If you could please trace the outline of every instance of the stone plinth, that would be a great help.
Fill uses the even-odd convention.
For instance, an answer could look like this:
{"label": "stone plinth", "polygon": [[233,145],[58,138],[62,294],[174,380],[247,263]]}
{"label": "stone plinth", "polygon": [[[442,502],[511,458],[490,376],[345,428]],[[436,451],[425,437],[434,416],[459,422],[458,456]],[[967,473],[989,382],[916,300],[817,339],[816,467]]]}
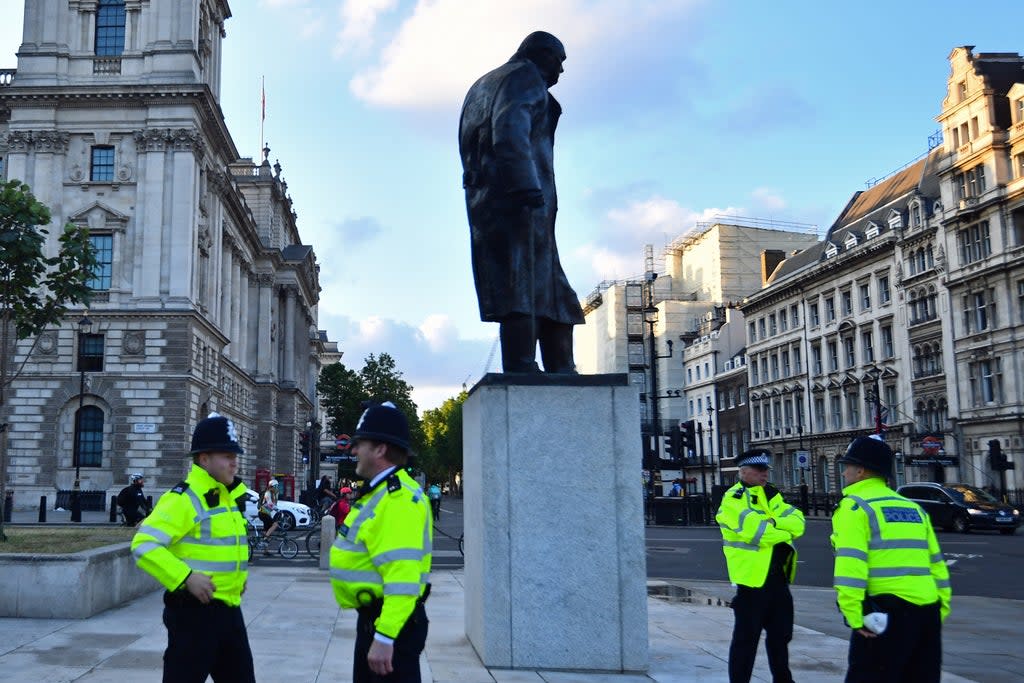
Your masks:
{"label": "stone plinth", "polygon": [[3,589],[0,593],[0,617],[37,618],[67,618],[84,619],[161,588],[159,583],[137,568],[128,543],[123,543],[67,554],[0,554],[0,574],[3,578]]}
{"label": "stone plinth", "polygon": [[627,385],[626,375],[564,376],[488,374],[474,387],[464,405],[464,489],[466,634],[486,666],[522,669],[567,669],[593,671],[642,671],[648,668],[646,566],[642,504],[641,449],[639,402],[636,388]]}

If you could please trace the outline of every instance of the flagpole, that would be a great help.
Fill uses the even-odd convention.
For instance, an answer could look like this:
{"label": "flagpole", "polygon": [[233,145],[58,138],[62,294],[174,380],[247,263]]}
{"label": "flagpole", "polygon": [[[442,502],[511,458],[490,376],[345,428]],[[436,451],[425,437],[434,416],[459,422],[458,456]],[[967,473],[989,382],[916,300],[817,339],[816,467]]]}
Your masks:
{"label": "flagpole", "polygon": [[265,76],[261,76],[261,108],[260,131],[260,151],[257,156],[257,159],[261,164],[264,145],[264,127],[266,107],[265,86]]}

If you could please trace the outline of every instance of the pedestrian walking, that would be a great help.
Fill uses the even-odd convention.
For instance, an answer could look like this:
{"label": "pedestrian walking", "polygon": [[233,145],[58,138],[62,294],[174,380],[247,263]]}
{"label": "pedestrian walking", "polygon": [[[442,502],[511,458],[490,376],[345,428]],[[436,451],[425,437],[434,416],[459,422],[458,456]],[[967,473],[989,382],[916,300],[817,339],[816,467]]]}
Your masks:
{"label": "pedestrian walking", "polygon": [[738,462],[739,481],[725,492],[716,518],[721,530],[730,581],[738,587],[731,604],[734,614],[734,626],[729,655],[729,683],[749,683],[762,631],[766,633],[765,642],[773,683],[794,683],[789,666],[788,645],[792,638],[793,624],[793,602],[789,587],[795,575],[797,554],[792,541],[804,534],[805,522],[802,512],[784,501],[780,493],[767,483],[771,453],[761,448],[744,452]]}
{"label": "pedestrian walking", "polygon": [[889,446],[876,436],[855,438],[838,462],[843,465],[844,495],[833,518],[832,544],[835,555],[834,584],[840,611],[851,630],[846,683],[939,683],[941,676],[941,625],[950,612],[951,588],[948,569],[927,514],[917,504],[897,494],[885,483],[892,470],[893,454]]}
{"label": "pedestrian walking", "polygon": [[353,669],[353,683],[420,683],[419,658],[426,641],[428,624],[424,605],[430,592],[429,575],[431,564],[432,527],[428,502],[421,488],[405,470],[409,456],[409,427],[406,417],[390,402],[367,406],[352,436],[352,451],[357,460],[356,474],[364,480],[352,509],[340,527],[330,553],[330,579],[337,602],[343,608],[356,608],[358,613]]}
{"label": "pedestrian walking", "polygon": [[251,650],[240,606],[247,579],[248,550],[244,507],[248,488],[236,475],[239,455],[244,454],[233,422],[214,412],[196,425],[191,442],[192,467],[186,479],[163,494],[132,540],[131,547],[138,566],[165,586],[163,621],[169,635],[164,657],[163,683],[202,683],[211,675],[215,683],[253,683],[255,679]]}

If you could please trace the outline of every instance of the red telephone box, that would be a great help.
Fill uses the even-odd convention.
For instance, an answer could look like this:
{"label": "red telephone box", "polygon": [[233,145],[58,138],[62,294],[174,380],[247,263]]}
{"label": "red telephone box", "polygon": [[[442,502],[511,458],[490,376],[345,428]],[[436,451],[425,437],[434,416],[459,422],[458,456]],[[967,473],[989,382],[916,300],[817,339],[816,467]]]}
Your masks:
{"label": "red telephone box", "polygon": [[268,486],[271,479],[276,479],[280,486],[278,493],[279,498],[291,501],[295,501],[295,480],[294,475],[285,473],[275,473],[272,476],[268,468],[257,468],[255,475],[255,490],[261,494],[265,491]]}

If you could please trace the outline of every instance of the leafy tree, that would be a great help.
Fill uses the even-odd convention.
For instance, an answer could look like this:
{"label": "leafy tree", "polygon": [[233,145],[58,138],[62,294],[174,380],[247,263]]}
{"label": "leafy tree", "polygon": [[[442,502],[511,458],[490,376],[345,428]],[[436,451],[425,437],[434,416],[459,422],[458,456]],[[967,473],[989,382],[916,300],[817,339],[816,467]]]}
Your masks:
{"label": "leafy tree", "polygon": [[370,354],[364,361],[364,366],[357,372],[337,363],[324,369],[317,384],[317,389],[328,416],[328,424],[334,434],[353,433],[363,410],[361,403],[368,400],[381,401],[390,400],[405,414],[410,423],[411,447],[415,453],[421,453],[424,443],[416,405],[411,396],[413,387],[404,380],[393,357],[385,352],[378,355]]}
{"label": "leafy tree", "polygon": [[448,398],[437,408],[425,411],[422,420],[425,441],[423,469],[427,472],[428,478],[433,481],[451,481],[455,473],[462,470],[463,454],[462,423],[462,406],[469,394],[464,389],[458,396]]}
{"label": "leafy tree", "polygon": [[325,367],[321,373],[317,383],[317,392],[326,411],[328,423],[328,432],[337,435],[345,433],[351,434],[362,412],[361,403],[369,398],[363,386],[359,374],[339,362]]}
{"label": "leafy tree", "polygon": [[[91,291],[87,284],[97,264],[94,250],[89,240],[87,228],[66,224],[58,239],[58,254],[46,257],[45,250],[48,227],[52,219],[50,210],[35,198],[28,185],[16,180],[0,183],[0,419],[0,502],[6,499],[6,391],[20,370],[12,371],[11,364],[14,354],[16,341],[36,336],[47,327],[60,323],[69,305],[89,302]],[[6,540],[0,514],[0,541]]]}

